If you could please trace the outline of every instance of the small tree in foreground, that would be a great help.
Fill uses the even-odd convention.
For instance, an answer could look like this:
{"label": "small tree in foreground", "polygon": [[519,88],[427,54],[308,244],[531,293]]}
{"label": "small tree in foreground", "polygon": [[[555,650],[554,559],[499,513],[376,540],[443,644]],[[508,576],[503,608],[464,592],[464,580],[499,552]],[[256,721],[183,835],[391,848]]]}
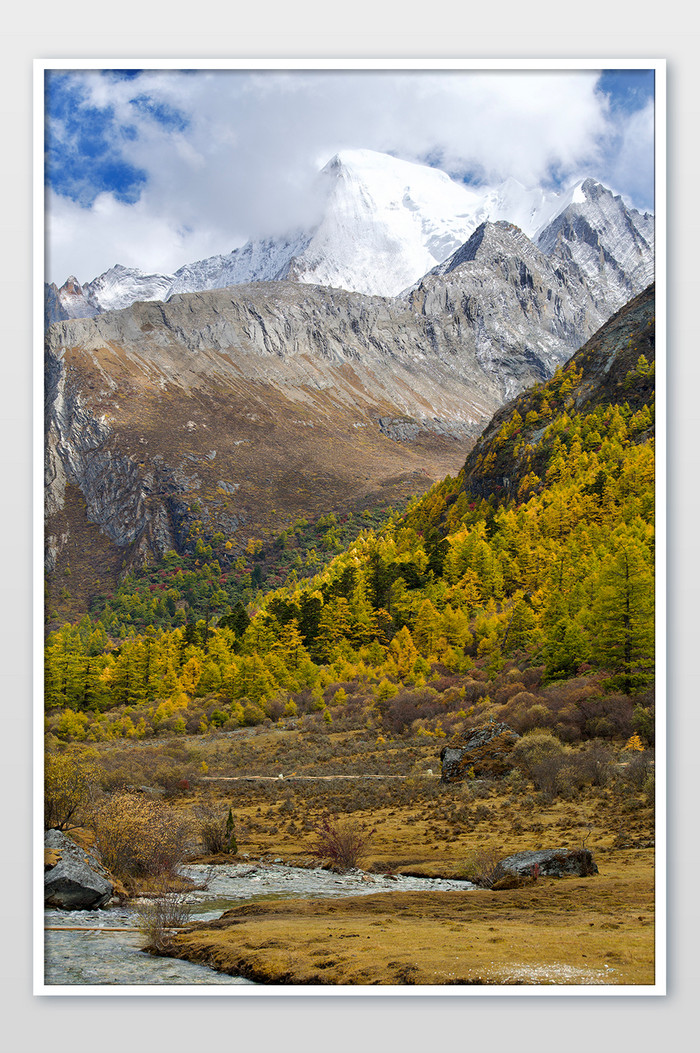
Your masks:
{"label": "small tree in foreground", "polygon": [[352,817],[347,816],[340,818],[329,815],[323,818],[314,831],[314,836],[310,851],[314,858],[329,865],[332,869],[343,873],[359,867],[364,859],[375,831]]}

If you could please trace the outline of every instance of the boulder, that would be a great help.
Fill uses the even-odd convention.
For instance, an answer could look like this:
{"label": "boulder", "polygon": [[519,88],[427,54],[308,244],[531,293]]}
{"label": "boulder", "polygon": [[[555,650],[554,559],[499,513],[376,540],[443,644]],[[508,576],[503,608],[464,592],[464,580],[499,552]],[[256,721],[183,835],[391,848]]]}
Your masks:
{"label": "boulder", "polygon": [[582,848],[574,849],[557,848],[551,849],[519,852],[500,861],[499,868],[506,873],[522,877],[533,876],[534,867],[538,868],[535,873],[540,876],[589,876],[598,873],[598,868],[594,861],[590,850]]}
{"label": "boulder", "polygon": [[106,870],[92,857],[61,831],[51,829],[45,833],[45,906],[68,910],[96,909],[105,905],[112,898],[114,887]]}
{"label": "boulder", "polygon": [[510,753],[520,736],[505,723],[492,721],[471,729],[449,743],[441,750],[440,757],[442,763],[441,782],[448,783],[462,780],[470,775],[492,777],[505,775],[511,770]]}

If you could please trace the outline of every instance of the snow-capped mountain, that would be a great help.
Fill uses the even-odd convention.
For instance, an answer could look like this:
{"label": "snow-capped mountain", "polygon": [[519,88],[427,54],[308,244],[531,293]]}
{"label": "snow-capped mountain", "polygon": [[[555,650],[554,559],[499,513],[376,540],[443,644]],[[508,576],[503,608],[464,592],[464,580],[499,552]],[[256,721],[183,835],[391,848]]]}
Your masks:
{"label": "snow-capped mountain", "polygon": [[593,180],[588,178],[573,188],[565,205],[535,237],[536,244],[545,254],[569,260],[576,264],[596,298],[613,297],[617,308],[643,289],[654,279],[655,227],[653,215],[626,208],[623,199]]}
{"label": "snow-capped mountain", "polygon": [[81,287],[73,276],[55,293],[67,317],[88,317],[107,310],[120,309],[136,301],[166,300],[176,293],[205,291],[255,281],[290,279],[305,284],[319,284],[371,295],[396,296],[454,254],[483,222],[506,221],[516,225],[547,254],[573,260],[594,283],[605,284],[610,278],[618,292],[617,307],[648,283],[653,273],[653,216],[628,209],[619,197],[589,178],[561,194],[539,188],[526,189],[512,178],[495,188],[473,188],[457,182],[438,169],[367,150],[347,150],[334,156],[319,174],[317,193],[322,206],[320,222],[312,229],[250,242],[228,254],[212,257],[184,266],[173,274],[151,274],[118,265]]}

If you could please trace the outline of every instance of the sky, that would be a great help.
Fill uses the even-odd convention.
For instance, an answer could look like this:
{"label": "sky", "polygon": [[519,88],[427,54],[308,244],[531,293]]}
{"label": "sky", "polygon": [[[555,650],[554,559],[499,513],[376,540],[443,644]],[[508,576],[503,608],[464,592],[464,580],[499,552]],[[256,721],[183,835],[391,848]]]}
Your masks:
{"label": "sky", "polygon": [[166,274],[187,263],[231,250],[252,238],[287,233],[314,222],[319,204],[314,189],[317,172],[338,150],[366,148],[441,168],[459,182],[490,187],[512,176],[525,186],[564,187],[592,175],[638,209],[654,209],[654,76],[651,70],[198,70],[65,70],[46,71],[45,138],[46,277],[60,286],[70,274],[85,283],[117,263]]}

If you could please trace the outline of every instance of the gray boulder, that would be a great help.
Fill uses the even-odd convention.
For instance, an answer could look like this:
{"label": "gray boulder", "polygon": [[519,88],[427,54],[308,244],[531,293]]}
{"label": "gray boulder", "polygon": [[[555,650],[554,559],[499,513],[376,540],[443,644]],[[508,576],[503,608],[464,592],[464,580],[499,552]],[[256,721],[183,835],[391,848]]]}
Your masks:
{"label": "gray boulder", "polygon": [[45,906],[68,910],[96,909],[106,905],[112,897],[114,888],[107,871],[93,858],[73,841],[59,830],[48,830],[45,835],[45,848],[61,856],[45,873]]}
{"label": "gray boulder", "polygon": [[519,852],[500,861],[499,866],[504,872],[514,874],[521,877],[533,876],[533,867],[538,866],[538,875],[561,877],[566,875],[587,876],[598,873],[598,868],[594,861],[590,850],[582,848],[574,849],[557,848],[553,849]]}

